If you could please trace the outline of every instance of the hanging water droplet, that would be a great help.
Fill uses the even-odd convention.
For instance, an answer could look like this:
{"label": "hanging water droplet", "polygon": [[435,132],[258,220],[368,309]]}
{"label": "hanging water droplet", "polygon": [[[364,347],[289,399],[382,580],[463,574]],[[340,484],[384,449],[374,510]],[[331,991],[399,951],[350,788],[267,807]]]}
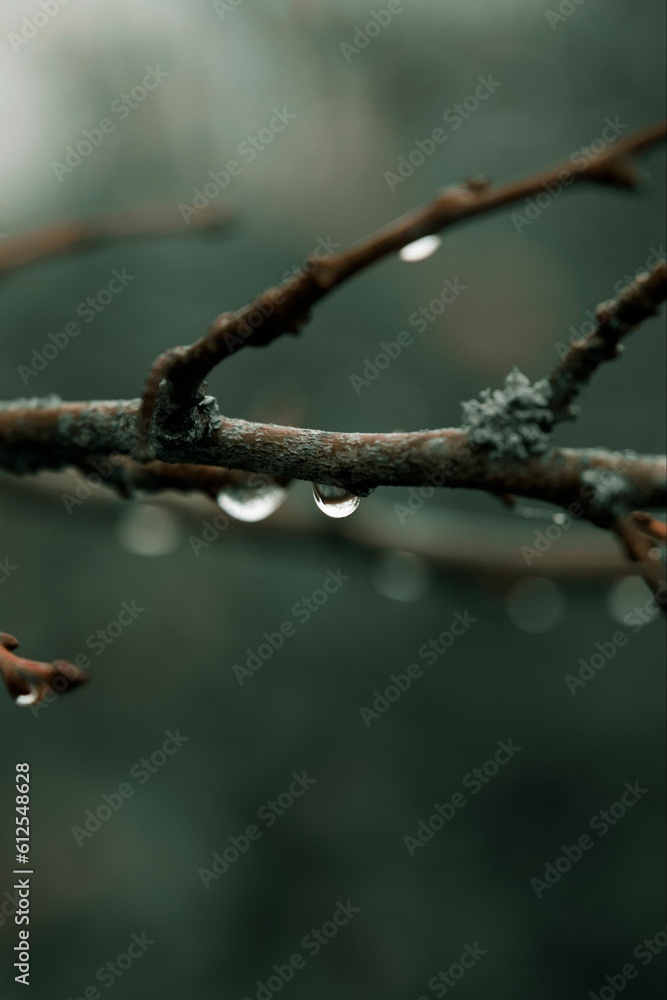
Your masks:
{"label": "hanging water droplet", "polygon": [[15,698],[15,704],[18,706],[28,706],[35,703],[39,700],[39,689],[35,686],[31,686],[28,693],[17,695]]}
{"label": "hanging water droplet", "polygon": [[234,484],[225,486],[217,495],[216,501],[219,507],[230,516],[237,520],[250,523],[260,521],[272,515],[281,505],[287,497],[288,491],[281,485],[271,482],[255,486]]}
{"label": "hanging water droplet", "polygon": [[400,250],[398,255],[401,260],[408,262],[415,262],[423,260],[429,257],[440,247],[442,240],[440,236],[436,235],[428,235],[407,245]]}
{"label": "hanging water droplet", "polygon": [[313,483],[313,495],[318,508],[328,516],[334,518],[342,518],[350,515],[359,507],[360,498],[344,489],[330,485]]}
{"label": "hanging water droplet", "polygon": [[560,512],[553,514],[552,518],[553,522],[558,525],[562,525],[566,523],[569,517],[564,513]]}

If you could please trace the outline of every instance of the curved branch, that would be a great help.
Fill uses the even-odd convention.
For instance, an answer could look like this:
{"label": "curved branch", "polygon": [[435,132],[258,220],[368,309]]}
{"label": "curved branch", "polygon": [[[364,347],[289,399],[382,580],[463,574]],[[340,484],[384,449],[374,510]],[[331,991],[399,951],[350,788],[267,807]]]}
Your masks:
{"label": "curved branch", "polygon": [[199,386],[216,364],[242,348],[248,346],[264,346],[282,334],[298,332],[308,319],[312,307],[334,289],[359,272],[424,236],[440,232],[467,218],[493,211],[547,190],[550,186],[585,181],[633,189],[639,181],[635,163],[637,155],[667,137],[667,123],[661,122],[648,127],[587,158],[578,157],[524,179],[497,186],[480,180],[445,188],[431,204],[406,215],[344,251],[325,257],[315,256],[294,276],[280,286],[268,290],[238,312],[226,312],[217,317],[205,335],[190,346],[170,348],[157,359],[148,378],[142,402],[140,456],[148,457],[148,441],[162,381],[167,381],[169,400],[180,407],[191,407],[196,404]]}
{"label": "curved branch", "polygon": [[517,370],[509,375],[503,390],[485,390],[480,399],[463,403],[464,427],[390,434],[339,433],[256,423],[220,416],[214,397],[199,395],[196,407],[175,427],[174,422],[156,426],[154,445],[158,460],[141,465],[126,459],[137,451],[144,400],[62,404],[57,397],[0,404],[0,465],[17,473],[75,465],[89,472],[92,456],[126,456],[125,461],[111,463],[108,476],[124,493],[134,487],[156,489],[169,487],[213,490],[228,482],[230,468],[286,480],[293,478],[343,487],[361,496],[382,485],[433,485],[484,490],[503,497],[518,494],[565,506],[578,502],[589,519],[608,527],[633,509],[665,503],[665,458],[610,453],[600,450],[576,451],[551,447],[552,426],[569,414],[571,401],[601,362],[615,355],[621,337],[655,312],[667,293],[667,268],[664,263],[633,283],[615,300],[598,307],[598,325],[591,335],[574,343],[550,376],[533,384]]}
{"label": "curved branch", "polygon": [[620,342],[623,337],[646,319],[658,314],[661,303],[667,299],[667,263],[661,262],[649,273],[641,275],[624,290],[616,299],[600,304],[596,311],[597,327],[588,335],[572,343],[559,364],[548,377],[551,391],[551,406],[557,419],[564,419],[569,415],[571,403],[601,364],[618,356],[622,349]]}

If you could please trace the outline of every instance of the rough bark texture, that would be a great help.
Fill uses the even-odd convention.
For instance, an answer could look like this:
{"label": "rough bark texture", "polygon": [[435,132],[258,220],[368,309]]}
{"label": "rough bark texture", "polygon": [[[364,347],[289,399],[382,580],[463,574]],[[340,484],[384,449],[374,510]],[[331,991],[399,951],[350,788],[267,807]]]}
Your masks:
{"label": "rough bark texture", "polygon": [[[136,489],[197,490],[211,496],[227,484],[243,482],[250,472],[282,483],[294,478],[337,486],[361,496],[380,486],[436,486],[483,490],[511,501],[514,494],[553,503],[614,532],[631,559],[637,562],[663,610],[667,593],[657,544],[664,542],[664,525],[640,508],[666,506],[667,474],[665,457],[552,447],[554,425],[577,414],[572,404],[600,364],[619,355],[621,338],[656,312],[667,296],[667,268],[663,262],[633,282],[616,300],[599,305],[594,332],[573,343],[553,371],[534,384],[516,368],[508,376],[504,386],[463,403],[461,427],[390,434],[340,433],[247,422],[222,416],[214,398],[205,394],[203,380],[215,365],[245,346],[264,346],[282,334],[299,332],[316,302],[357,273],[424,236],[539,193],[555,183],[565,189],[583,180],[632,190],[637,184],[636,156],[666,136],[666,124],[661,122],[612,145],[596,156],[575,159],[525,179],[494,187],[482,179],[444,189],[431,204],[407,215],[341,253],[311,259],[287,283],[267,291],[241,310],[220,314],[204,337],[187,346],[168,349],[155,360],[142,399],[72,403],[54,397],[0,403],[0,467],[19,475],[74,466],[85,472],[106,462],[106,481],[126,497]],[[58,227],[12,241],[6,248],[0,276],[48,256],[84,249],[101,240],[165,232],[164,219],[143,216]],[[40,698],[58,683],[74,687],[86,678],[64,661],[44,664],[15,657],[13,637],[3,632],[0,636],[0,669],[14,698]],[[226,219],[203,217],[204,228],[218,228]]]}

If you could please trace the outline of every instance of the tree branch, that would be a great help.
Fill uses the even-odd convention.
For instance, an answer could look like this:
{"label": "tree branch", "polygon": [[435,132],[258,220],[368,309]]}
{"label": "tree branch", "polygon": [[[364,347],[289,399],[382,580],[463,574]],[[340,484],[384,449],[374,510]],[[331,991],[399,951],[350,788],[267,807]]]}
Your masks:
{"label": "tree branch", "polygon": [[[473,442],[464,428],[385,434],[338,433],[219,418],[200,440],[171,440],[159,460],[216,467],[224,480],[229,468],[346,487],[360,496],[379,486],[443,485],[452,488],[478,489],[497,495],[516,494],[566,507],[575,501],[587,506],[592,519],[601,519],[622,509],[662,506],[667,498],[665,458],[592,449],[580,450],[556,448],[520,460],[511,454],[491,454]],[[90,455],[133,454],[141,401],[129,401],[55,404],[49,399],[22,407],[0,403],[0,465],[12,472],[31,472],[89,463]],[[174,474],[183,483],[183,468]]]}
{"label": "tree branch", "polygon": [[635,511],[633,517],[637,525],[649,536],[664,546],[667,542],[667,524],[663,521],[652,517],[645,512]]}
{"label": "tree branch", "polygon": [[571,403],[601,364],[618,356],[622,352],[621,339],[646,319],[658,314],[660,304],[667,299],[667,263],[661,262],[648,274],[642,274],[615,299],[601,304],[596,311],[597,327],[588,335],[572,343],[560,363],[549,376],[552,408],[557,419],[566,419],[570,414]]}
{"label": "tree branch", "polygon": [[[238,470],[233,470],[222,467],[187,463],[169,463],[157,460],[142,464],[125,455],[114,454],[109,457],[98,455],[76,462],[77,467],[85,474],[102,480],[125,498],[131,498],[137,491],[150,492],[161,492],[167,490],[182,492],[201,492],[214,499],[223,488],[230,486],[240,486],[255,485],[254,481],[260,478]],[[284,485],[287,481],[262,475],[262,482]]]}
{"label": "tree branch", "polygon": [[10,696],[19,704],[27,705],[41,701],[50,690],[59,693],[73,689],[90,679],[85,672],[67,661],[58,660],[48,663],[30,660],[18,656],[12,651],[20,645],[15,637],[5,632],[0,632],[0,671]]}
{"label": "tree branch", "polygon": [[[613,531],[643,572],[664,607],[664,571],[654,558],[656,524],[643,509],[667,504],[666,458],[592,449],[554,448],[551,437],[555,424],[573,414],[572,402],[600,364],[618,354],[620,338],[656,311],[667,294],[667,270],[663,263],[636,281],[614,301],[598,307],[596,330],[573,344],[550,375],[533,384],[515,368],[501,388],[464,403],[462,427],[394,434],[338,433],[248,422],[220,416],[215,398],[204,394],[203,379],[218,362],[245,346],[264,346],[283,333],[298,332],[316,303],[350,277],[421,237],[446,229],[460,221],[534,195],[551,186],[587,181],[633,189],[637,185],[636,156],[667,134],[664,122],[646,129],[587,159],[579,157],[529,178],[496,187],[482,180],[445,189],[431,205],[411,213],[340,254],[313,258],[289,281],[264,293],[239,312],[219,315],[205,336],[188,347],[173,348],[156,359],[142,400],[64,403],[56,397],[0,404],[0,466],[17,474],[75,466],[88,473],[105,461],[109,471],[102,477],[127,497],[135,490],[194,489],[212,496],[229,484],[248,484],[248,472],[283,483],[295,478],[344,488],[362,497],[378,486],[440,486],[481,490],[505,498],[516,495],[551,503]],[[0,669],[14,698],[38,700],[58,683],[73,687],[87,678],[65,661],[44,664],[15,657],[13,637],[3,632],[0,636]],[[148,233],[136,220],[131,224],[108,224],[105,232],[72,228],[15,245],[3,273],[47,256],[83,248],[100,239]]]}
{"label": "tree branch", "polygon": [[229,228],[232,216],[228,209],[208,206],[198,214],[188,228],[176,219],[173,208],[161,206],[150,208],[98,215],[82,220],[65,221],[6,238],[0,247],[0,280],[19,270],[57,257],[83,252],[115,242],[168,237],[191,237],[205,232],[214,233]]}
{"label": "tree branch", "polygon": [[429,205],[406,215],[341,253],[310,258],[298,273],[280,286],[268,290],[238,312],[225,312],[216,318],[206,334],[193,344],[169,349],[157,359],[148,378],[142,402],[140,448],[141,457],[149,457],[149,439],[162,381],[167,383],[166,401],[184,408],[196,406],[200,385],[215,365],[241,348],[264,346],[284,333],[298,333],[308,319],[312,307],[326,295],[354,275],[424,236],[440,232],[467,218],[493,211],[542,192],[551,186],[586,181],[632,189],[640,182],[635,163],[638,154],[667,137],[667,122],[661,122],[641,130],[588,158],[578,157],[524,179],[497,186],[483,181],[448,187]]}
{"label": "tree branch", "polygon": [[619,540],[631,560],[637,563],[645,580],[655,597],[657,606],[667,613],[667,589],[664,564],[659,557],[659,551],[650,537],[642,531],[634,515],[627,515],[618,519],[612,526],[612,530]]}

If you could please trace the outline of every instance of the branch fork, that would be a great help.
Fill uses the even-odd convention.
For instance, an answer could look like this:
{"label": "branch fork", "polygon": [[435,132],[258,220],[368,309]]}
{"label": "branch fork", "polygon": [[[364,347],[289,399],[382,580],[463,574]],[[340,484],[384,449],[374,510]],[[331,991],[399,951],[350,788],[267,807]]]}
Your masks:
{"label": "branch fork", "polygon": [[[103,459],[110,467],[108,482],[130,497],[135,489],[197,489],[212,497],[227,484],[242,485],[250,472],[283,484],[291,478],[344,487],[362,496],[381,485],[419,485],[441,479],[450,488],[482,489],[507,501],[517,494],[564,507],[579,503],[589,521],[611,530],[643,573],[664,609],[665,575],[655,540],[664,541],[664,525],[645,511],[667,503],[667,473],[664,457],[552,446],[554,426],[576,415],[575,401],[600,364],[619,356],[624,336],[657,312],[667,297],[667,265],[663,262],[635,280],[614,300],[598,306],[594,331],[570,344],[559,364],[545,377],[533,383],[516,368],[507,378],[504,387],[464,403],[462,427],[393,434],[339,433],[255,423],[223,417],[204,382],[214,367],[244,347],[264,347],[283,334],[298,334],[319,301],[355,275],[423,237],[442,232],[460,222],[553,189],[569,189],[581,180],[634,190],[639,182],[638,155],[666,137],[667,125],[663,121],[619,141],[597,154],[577,158],[526,178],[498,186],[481,177],[443,189],[430,205],[418,208],[343,251],[309,257],[294,275],[237,311],[220,313],[200,340],[164,351],[154,362],[141,400],[64,403],[54,398],[0,404],[0,466],[18,474],[73,465],[87,472]],[[46,664],[15,656],[16,639],[4,632],[0,636],[0,667],[11,695],[22,703],[38,701],[57,686],[74,687],[88,680],[85,673],[64,660]],[[4,271],[28,264],[43,255],[33,237],[32,250],[17,252]],[[56,252],[82,248],[80,236],[65,232]]]}

